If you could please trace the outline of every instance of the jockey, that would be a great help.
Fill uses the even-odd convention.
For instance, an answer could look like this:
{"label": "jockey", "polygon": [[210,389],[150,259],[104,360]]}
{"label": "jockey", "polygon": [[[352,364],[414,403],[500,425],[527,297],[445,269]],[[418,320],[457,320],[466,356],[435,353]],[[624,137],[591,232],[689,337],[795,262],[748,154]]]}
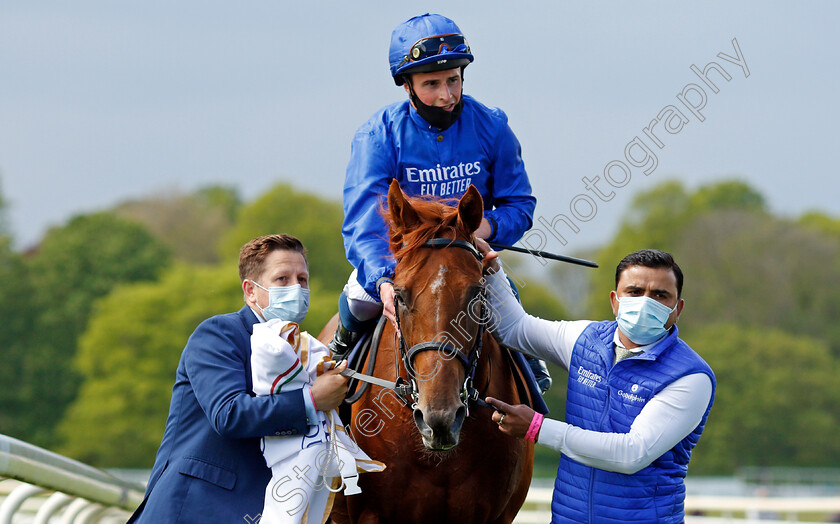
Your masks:
{"label": "jockey", "polygon": [[[482,194],[485,207],[483,220],[475,235],[488,241],[512,245],[531,227],[535,202],[521,156],[520,146],[502,110],[485,106],[462,92],[464,68],[475,59],[461,31],[452,20],[437,14],[425,14],[407,20],[393,30],[389,52],[390,72],[395,83],[405,89],[409,99],[385,107],[373,115],[355,134],[345,180],[343,203],[345,216],[342,231],[347,258],[354,268],[339,300],[339,326],[329,346],[335,356],[340,359],[355,345],[362,334],[382,313],[394,323],[394,289],[392,280],[396,263],[389,253],[388,228],[379,212],[391,180],[396,178],[407,195],[460,198],[471,184]],[[536,360],[530,364],[543,391],[549,389],[551,379],[543,362]]]}

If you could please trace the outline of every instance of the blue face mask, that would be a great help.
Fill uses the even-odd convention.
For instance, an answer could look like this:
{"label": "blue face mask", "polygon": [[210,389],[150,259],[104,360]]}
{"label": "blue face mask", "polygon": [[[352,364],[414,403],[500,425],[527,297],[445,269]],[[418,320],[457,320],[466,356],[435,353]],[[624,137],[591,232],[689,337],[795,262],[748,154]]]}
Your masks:
{"label": "blue face mask", "polygon": [[619,298],[618,313],[616,319],[620,329],[634,344],[647,345],[663,337],[667,331],[664,326],[672,312],[676,310],[676,306],[671,309],[657,301],[645,296],[638,297],[625,297]]}
{"label": "blue face mask", "polygon": [[291,321],[299,324],[305,317],[308,311],[310,290],[302,288],[300,284],[296,284],[291,286],[273,286],[267,289],[252,280],[253,284],[269,293],[269,305],[265,308],[261,308],[257,305],[266,321],[273,319],[280,319],[284,321]]}

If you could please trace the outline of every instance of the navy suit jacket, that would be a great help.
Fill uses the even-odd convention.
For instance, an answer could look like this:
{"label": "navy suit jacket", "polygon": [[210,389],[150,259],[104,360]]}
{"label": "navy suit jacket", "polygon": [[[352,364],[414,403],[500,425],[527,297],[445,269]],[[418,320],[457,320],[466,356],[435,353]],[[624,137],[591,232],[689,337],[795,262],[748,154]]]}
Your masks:
{"label": "navy suit jacket", "polygon": [[307,426],[304,401],[301,390],[256,398],[252,387],[250,334],[258,318],[246,305],[239,312],[216,316],[202,322],[190,337],[181,355],[164,434],[147,487],[144,500],[128,522],[147,523],[217,523],[248,524],[256,522],[263,508],[265,489],[272,475],[262,456],[260,436],[306,434]]}

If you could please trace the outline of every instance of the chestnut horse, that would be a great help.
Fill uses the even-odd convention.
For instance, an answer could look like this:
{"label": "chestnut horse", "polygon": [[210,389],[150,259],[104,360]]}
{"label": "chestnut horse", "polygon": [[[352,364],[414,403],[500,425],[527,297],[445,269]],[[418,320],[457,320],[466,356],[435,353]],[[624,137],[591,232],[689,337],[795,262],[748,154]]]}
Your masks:
{"label": "chestnut horse", "polygon": [[[391,181],[385,218],[390,224],[390,245],[397,262],[394,278],[399,335],[389,322],[385,327],[373,366],[373,376],[391,381],[400,377],[411,385],[408,398],[373,384],[351,408],[352,421],[344,420],[357,444],[373,459],[386,463],[386,471],[360,475],[361,494],[350,496],[336,495],[331,518],[334,523],[382,524],[395,522],[479,524],[512,522],[525,500],[533,471],[533,443],[503,434],[491,419],[492,409],[476,399],[491,396],[515,405],[528,401],[516,386],[513,364],[507,349],[501,348],[487,330],[491,329],[485,309],[483,268],[472,238],[483,217],[483,204],[480,194],[472,185],[454,208],[436,200],[406,198],[396,181]],[[337,326],[335,317],[318,336],[326,344]],[[366,360],[360,371],[370,369]]]}

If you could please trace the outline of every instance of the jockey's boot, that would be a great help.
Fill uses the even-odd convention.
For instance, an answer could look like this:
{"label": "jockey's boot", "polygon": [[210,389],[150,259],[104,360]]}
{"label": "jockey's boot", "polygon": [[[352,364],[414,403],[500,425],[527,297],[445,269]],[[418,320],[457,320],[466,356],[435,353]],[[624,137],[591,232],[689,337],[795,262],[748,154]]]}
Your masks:
{"label": "jockey's boot", "polygon": [[343,360],[355,346],[364,333],[360,331],[352,331],[344,326],[340,317],[339,317],[336,331],[332,340],[329,342],[328,347],[335,361]]}
{"label": "jockey's boot", "polygon": [[346,294],[343,292],[339,295],[338,308],[338,325],[333,340],[327,345],[336,361],[346,358],[349,353],[357,344],[368,329],[372,327],[372,322],[369,320],[361,320],[355,316],[351,310]]}
{"label": "jockey's boot", "polygon": [[535,377],[540,390],[543,396],[552,384],[552,378],[544,361],[528,355],[524,355]]}

